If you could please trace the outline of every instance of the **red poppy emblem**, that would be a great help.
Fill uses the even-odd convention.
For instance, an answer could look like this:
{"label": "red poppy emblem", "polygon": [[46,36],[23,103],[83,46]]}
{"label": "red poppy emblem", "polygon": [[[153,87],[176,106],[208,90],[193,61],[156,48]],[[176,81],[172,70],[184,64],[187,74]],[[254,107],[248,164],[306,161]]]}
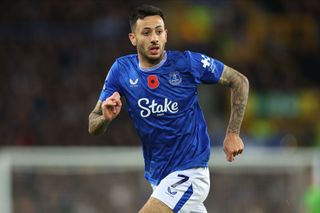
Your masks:
{"label": "red poppy emblem", "polygon": [[151,89],[156,89],[159,85],[159,81],[157,76],[155,75],[149,75],[148,78],[148,87]]}

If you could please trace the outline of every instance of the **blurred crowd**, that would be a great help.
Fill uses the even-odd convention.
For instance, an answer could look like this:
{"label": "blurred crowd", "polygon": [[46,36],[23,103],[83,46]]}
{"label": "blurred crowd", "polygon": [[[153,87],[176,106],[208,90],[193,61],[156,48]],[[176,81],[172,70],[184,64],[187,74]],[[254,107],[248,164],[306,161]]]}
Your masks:
{"label": "blurred crowd", "polygon": [[[129,31],[128,14],[132,7],[142,2],[121,0],[113,1],[88,0],[46,1],[19,1],[1,1],[0,6],[0,95],[0,146],[67,145],[140,145],[139,140],[124,109],[120,115],[110,126],[109,131],[104,135],[95,137],[89,136],[87,130],[87,117],[97,101],[109,68],[117,57],[135,52],[127,37]],[[301,1],[294,0],[266,1],[255,0],[249,1],[208,1],[178,0],[174,1],[147,1],[163,8],[169,33],[167,49],[190,50],[207,54],[222,61],[246,75],[250,79],[251,91],[247,115],[244,122],[242,133],[249,144],[279,146],[311,146],[320,145],[320,87],[320,80],[318,75],[320,48],[320,2],[315,0]],[[200,99],[204,108],[211,135],[215,138],[213,145],[220,145],[230,111],[228,90],[215,86],[200,87]]]}
{"label": "blurred crowd", "polygon": [[[14,173],[13,180],[13,190],[14,204],[13,208],[15,213],[41,213],[45,212],[50,213],[119,213],[127,213],[138,212],[148,198],[151,192],[151,188],[143,178],[142,171],[127,171],[125,174],[107,170],[82,170],[83,173],[67,173],[66,170],[57,171],[48,169],[46,170],[20,171]],[[304,192],[303,189],[308,183],[301,181],[306,179],[307,174],[296,172],[292,175],[285,172],[281,173],[273,173],[267,174],[266,171],[254,172],[249,170],[241,173],[228,173],[230,174],[216,172],[211,174],[212,190],[205,202],[208,212],[241,213],[282,213],[286,212],[295,213],[303,212],[303,204],[301,201]]]}
{"label": "blurred crowd", "polygon": [[83,169],[84,174],[78,173],[56,172],[47,170],[47,172],[42,171],[24,172],[15,172],[13,178],[13,209],[15,213],[41,213],[45,212],[50,213],[89,213],[116,212],[127,213],[138,212],[148,198],[151,192],[151,188],[144,180],[142,171],[130,172],[126,171],[125,175],[121,172],[114,172],[99,169],[92,173],[88,172]]}

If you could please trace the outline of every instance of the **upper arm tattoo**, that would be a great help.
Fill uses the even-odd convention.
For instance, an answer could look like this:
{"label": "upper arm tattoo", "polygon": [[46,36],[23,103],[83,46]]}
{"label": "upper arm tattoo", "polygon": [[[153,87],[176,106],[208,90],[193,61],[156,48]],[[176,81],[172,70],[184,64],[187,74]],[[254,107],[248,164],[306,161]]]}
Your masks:
{"label": "upper arm tattoo", "polygon": [[231,112],[227,132],[232,132],[238,134],[240,133],[240,129],[241,125],[245,112],[249,91],[249,84],[248,80],[245,76],[233,69],[225,65],[224,70],[221,77],[220,78],[219,83],[226,86],[231,88]]}

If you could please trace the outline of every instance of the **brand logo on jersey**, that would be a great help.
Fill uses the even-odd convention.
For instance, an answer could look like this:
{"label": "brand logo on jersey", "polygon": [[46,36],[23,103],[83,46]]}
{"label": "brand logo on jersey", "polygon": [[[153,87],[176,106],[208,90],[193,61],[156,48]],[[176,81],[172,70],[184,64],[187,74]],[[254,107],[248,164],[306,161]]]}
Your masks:
{"label": "brand logo on jersey", "polygon": [[151,89],[156,89],[159,85],[159,81],[157,76],[155,75],[149,75],[147,79],[148,81],[148,87]]}
{"label": "brand logo on jersey", "polygon": [[168,75],[170,76],[169,83],[174,86],[175,86],[179,85],[182,81],[182,79],[179,73],[180,72],[172,72]]}
{"label": "brand logo on jersey", "polygon": [[216,67],[214,63],[214,59],[207,57],[209,56],[202,55],[201,56],[203,59],[201,61],[203,65],[202,67],[206,69],[207,67],[209,70],[209,72],[214,73]]}
{"label": "brand logo on jersey", "polygon": [[130,77],[129,81],[130,83],[130,87],[137,87],[138,85],[137,84],[139,80],[138,78],[134,80],[133,81]]}
{"label": "brand logo on jersey", "polygon": [[164,104],[158,103],[154,99],[150,101],[148,98],[140,98],[138,101],[138,105],[140,108],[141,109],[140,113],[141,117],[145,118],[150,116],[152,114],[156,114],[157,116],[161,116],[168,112],[171,113],[176,113],[179,111],[178,104],[177,102],[174,102],[170,100],[167,98],[164,99]]}

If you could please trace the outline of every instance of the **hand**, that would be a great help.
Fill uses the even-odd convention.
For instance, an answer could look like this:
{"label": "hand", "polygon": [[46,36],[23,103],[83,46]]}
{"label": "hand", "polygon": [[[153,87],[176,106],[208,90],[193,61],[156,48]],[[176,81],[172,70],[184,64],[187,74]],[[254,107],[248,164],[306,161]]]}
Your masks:
{"label": "hand", "polygon": [[104,101],[103,102],[101,106],[102,111],[103,115],[107,122],[113,121],[112,120],[116,117],[117,117],[120,112],[122,104],[121,100],[120,99],[120,95],[118,92],[114,92],[113,94]]}
{"label": "hand", "polygon": [[224,151],[226,155],[226,159],[230,162],[234,161],[236,156],[242,153],[244,148],[244,145],[242,140],[237,133],[227,133],[227,134],[224,140]]}

